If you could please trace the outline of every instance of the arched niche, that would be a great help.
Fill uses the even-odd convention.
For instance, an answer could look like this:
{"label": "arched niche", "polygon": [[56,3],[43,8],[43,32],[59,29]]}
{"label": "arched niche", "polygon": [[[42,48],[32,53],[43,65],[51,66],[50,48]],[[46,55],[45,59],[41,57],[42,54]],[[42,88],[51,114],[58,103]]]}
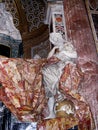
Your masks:
{"label": "arched niche", "polygon": [[7,57],[11,57],[11,48],[8,46],[1,44],[0,45],[0,55],[6,56]]}

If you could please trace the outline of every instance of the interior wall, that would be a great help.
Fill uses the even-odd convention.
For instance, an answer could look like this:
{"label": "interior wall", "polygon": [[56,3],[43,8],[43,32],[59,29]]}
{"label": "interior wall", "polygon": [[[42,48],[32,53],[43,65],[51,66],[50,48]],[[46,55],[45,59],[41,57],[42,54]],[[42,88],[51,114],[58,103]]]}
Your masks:
{"label": "interior wall", "polygon": [[85,2],[82,0],[74,0],[68,1],[70,0],[64,0],[64,8],[66,24],[67,29],[67,33],[69,38],[72,42],[75,47],[78,54],[78,66],[83,72],[83,80],[80,86],[79,87],[79,91],[81,94],[89,104],[94,118],[96,129],[97,130],[98,126],[98,115],[97,117],[98,109],[98,60],[97,53],[94,40],[93,35],[89,21],[87,11],[85,6]]}
{"label": "interior wall", "polygon": [[64,8],[66,21],[67,31],[69,39],[71,39],[73,43],[77,50],[79,56],[78,59],[79,61],[82,57],[82,59],[97,60],[96,49],[92,33],[90,25],[88,18],[87,12],[85,6],[85,2],[82,0],[74,0],[68,1],[70,0],[64,0]]}

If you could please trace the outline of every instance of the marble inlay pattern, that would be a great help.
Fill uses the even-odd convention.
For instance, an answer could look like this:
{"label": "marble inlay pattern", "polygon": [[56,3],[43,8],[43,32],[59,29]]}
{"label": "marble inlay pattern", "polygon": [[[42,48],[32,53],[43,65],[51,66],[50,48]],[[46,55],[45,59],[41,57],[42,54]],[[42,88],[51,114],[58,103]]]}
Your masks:
{"label": "marble inlay pattern", "polygon": [[[22,4],[22,8],[24,11],[26,15],[27,22],[28,22],[29,30],[31,33],[31,31],[36,29],[42,25],[44,21],[45,13],[45,9],[47,5],[45,1],[46,0],[20,0],[21,4]],[[3,0],[4,4],[5,2],[6,10],[9,11],[10,11],[13,17],[14,23],[16,27],[19,27],[19,13],[16,6],[15,1],[16,0]]]}
{"label": "marble inlay pattern", "polygon": [[25,12],[27,19],[27,20],[29,24],[29,31],[32,31],[32,29],[36,29],[37,28],[42,24],[43,24],[45,13],[45,3],[43,1],[37,0],[27,0],[29,1],[25,0],[21,0],[22,6]]}

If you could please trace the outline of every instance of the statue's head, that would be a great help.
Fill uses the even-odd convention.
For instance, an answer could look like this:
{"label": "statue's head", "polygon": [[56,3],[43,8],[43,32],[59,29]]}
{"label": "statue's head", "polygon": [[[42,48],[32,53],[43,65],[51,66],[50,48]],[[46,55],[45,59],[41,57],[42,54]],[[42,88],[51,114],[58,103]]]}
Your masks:
{"label": "statue's head", "polygon": [[50,33],[50,38],[49,39],[52,44],[56,46],[60,46],[64,44],[65,40],[63,39],[61,34],[59,33],[54,32]]}

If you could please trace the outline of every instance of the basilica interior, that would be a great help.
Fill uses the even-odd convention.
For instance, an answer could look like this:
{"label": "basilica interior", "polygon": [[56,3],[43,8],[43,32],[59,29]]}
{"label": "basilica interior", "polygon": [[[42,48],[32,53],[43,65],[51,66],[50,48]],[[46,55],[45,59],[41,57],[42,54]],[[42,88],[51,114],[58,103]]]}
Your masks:
{"label": "basilica interior", "polygon": [[[0,63],[0,96],[0,107],[0,130],[64,130],[98,130],[98,0],[0,0],[0,55],[9,58],[4,60],[1,58]],[[42,67],[46,65],[46,67],[54,63],[59,63],[58,59],[54,59],[50,58],[47,62],[46,60],[50,51],[54,48],[55,45],[53,45],[50,39],[50,33],[60,33],[65,43],[71,42],[74,47],[77,54],[77,65],[75,66],[69,62],[66,66],[59,80],[59,88],[63,96],[65,91],[66,95],[63,100],[66,104],[65,98],[67,97],[74,105],[78,104],[79,110],[78,112],[78,107],[74,116],[73,114],[69,117],[62,114],[56,118],[52,119],[45,119],[47,114],[47,108],[46,104],[47,100],[43,101],[45,97],[44,91],[41,85],[40,85],[42,81],[39,75],[38,70],[41,74]],[[7,82],[9,87],[10,84],[12,84],[4,79],[10,79],[11,77],[3,72],[4,70],[8,72],[13,75],[19,76],[18,71],[21,76],[21,84],[24,79],[25,85],[32,86],[31,84],[35,86],[39,85],[39,89],[35,87],[33,91],[40,94],[39,95],[35,94],[35,97],[39,97],[36,99],[34,98],[33,102],[36,102],[37,105],[32,104],[32,110],[29,103],[24,106],[16,107],[18,103],[14,104],[14,99],[8,104],[7,96],[10,100],[12,95],[7,95],[6,84]],[[23,93],[27,93],[28,98],[25,99],[26,95],[19,94],[20,97],[17,96],[17,103],[18,99],[25,102],[28,100],[30,103],[31,89],[30,87],[29,95],[26,91]],[[37,54],[41,61],[33,62],[33,60]],[[66,81],[69,88],[64,89],[62,83]],[[10,65],[10,62],[15,65],[9,67],[4,64],[8,62]],[[12,78],[13,82],[12,89],[15,85],[17,86],[16,82]],[[29,77],[32,75],[37,75],[38,77],[35,76],[35,79]],[[69,87],[73,81],[73,88]],[[17,73],[11,72],[17,69]],[[70,81],[70,75],[74,77]],[[20,82],[18,87],[20,90],[21,86]],[[81,68],[81,72],[77,70]],[[10,94],[11,89],[8,88]],[[40,81],[40,83],[37,83],[37,80]],[[33,73],[33,67],[35,67]],[[33,81],[34,79],[34,83],[30,83]],[[37,121],[38,125],[35,125]],[[53,39],[55,40],[56,35]],[[74,55],[74,52],[71,53]],[[23,72],[20,70],[23,69]],[[29,115],[32,114],[32,117]],[[69,76],[69,78],[65,77]],[[17,78],[17,82],[19,79]],[[17,91],[15,94],[17,95]],[[5,69],[8,68],[9,70]],[[30,111],[27,113],[25,112]]]}
{"label": "basilica interior", "polygon": [[[54,24],[54,20],[50,13],[51,13],[52,5],[53,7],[53,4],[55,9],[55,6],[64,5],[65,5],[64,1],[60,0],[48,0],[50,1],[42,0],[39,1],[35,0],[30,0],[26,1],[20,0],[13,0],[15,1],[9,0],[2,0],[3,3],[5,3],[6,9],[8,11],[12,14],[14,23],[17,29],[20,31],[22,39],[23,46],[24,58],[33,58],[33,56],[37,53],[43,57],[47,56],[47,54],[50,50],[51,46],[49,44],[49,33],[55,30],[53,28]],[[83,1],[87,9],[89,17],[90,17],[90,21],[94,35],[94,39],[96,44],[96,49],[98,45],[98,39],[97,41],[98,35],[98,28],[97,21],[98,17],[97,10],[98,5],[95,3],[98,3],[97,0],[87,0],[85,3],[84,0]],[[78,29],[80,25],[79,17],[81,16],[78,16],[83,14],[82,13],[81,11],[80,14],[78,12],[77,16],[72,16],[75,18],[73,20],[77,22],[71,25],[75,27],[70,27],[70,28],[75,29],[76,24],[78,24],[77,27]],[[74,9],[71,7],[71,9],[69,9],[73,14]],[[63,29],[58,26],[59,29],[57,30],[61,30]],[[63,10],[62,13],[64,13],[67,11]],[[65,15],[63,20],[63,21],[67,21],[65,20]],[[84,18],[82,21],[82,25],[84,22]],[[73,3],[78,5],[78,3],[73,2]],[[88,2],[88,1],[90,1],[90,6]],[[90,10],[91,12],[93,14],[90,14]],[[66,30],[64,26],[64,31]],[[58,11],[55,13],[58,13],[59,15]],[[83,26],[85,27],[85,23]],[[73,4],[71,3],[70,3],[68,4]],[[45,22],[46,20],[47,22],[47,23]],[[75,6],[73,5],[72,5],[71,6]],[[50,18],[51,16],[52,18]],[[82,11],[82,8],[81,9]],[[75,19],[77,20],[74,20]]]}

